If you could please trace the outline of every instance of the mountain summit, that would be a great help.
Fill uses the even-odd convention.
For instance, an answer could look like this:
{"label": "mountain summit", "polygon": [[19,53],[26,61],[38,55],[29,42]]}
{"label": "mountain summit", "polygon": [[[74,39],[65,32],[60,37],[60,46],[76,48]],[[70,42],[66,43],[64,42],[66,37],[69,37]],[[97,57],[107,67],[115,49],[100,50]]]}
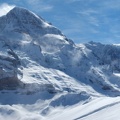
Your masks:
{"label": "mountain summit", "polygon": [[[73,106],[76,104],[83,105],[84,107],[88,106],[93,103],[94,105],[96,98],[99,102],[101,97],[107,97],[105,96],[113,97],[120,96],[120,54],[120,45],[104,45],[100,43],[91,42],[84,44],[76,44],[65,36],[61,31],[38,16],[32,12],[23,8],[15,7],[4,16],[0,17],[0,98],[0,102],[3,106],[0,111],[6,111],[7,115],[3,116],[3,119],[7,117],[11,114],[16,120],[16,114],[21,117],[23,113],[19,112],[23,110],[26,112],[26,120],[28,115],[32,115],[30,111],[34,111],[34,115],[27,119],[42,119],[45,115],[49,117],[50,114],[54,120],[53,114],[60,110],[64,107]],[[83,118],[95,112],[105,108],[114,104],[112,100],[109,106],[107,103],[100,108],[97,107],[88,113],[87,112],[79,117],[78,113],[75,118],[73,114],[72,118],[76,119]],[[4,106],[5,104],[14,105],[12,106],[5,106],[4,110]],[[18,106],[18,110],[16,111],[17,107],[17,103],[22,106]],[[57,110],[52,113],[53,108]],[[116,100],[116,104],[119,104],[118,100]],[[26,106],[26,104],[30,104],[30,106]],[[76,113],[74,108],[75,111],[70,113]],[[38,115],[38,118],[34,117]],[[55,119],[58,117],[57,115]]]}
{"label": "mountain summit", "polygon": [[1,17],[0,22],[1,20],[2,25],[1,23],[0,29],[1,27],[1,32],[5,31],[3,30],[9,30],[7,29],[14,31],[27,33],[32,34],[34,33],[34,35],[39,35],[37,34],[42,35],[47,33],[51,34],[51,33],[63,35],[62,34],[60,31],[60,30],[57,29],[43,20],[43,19],[39,17],[35,14],[23,8],[18,7],[14,7],[6,16]]}

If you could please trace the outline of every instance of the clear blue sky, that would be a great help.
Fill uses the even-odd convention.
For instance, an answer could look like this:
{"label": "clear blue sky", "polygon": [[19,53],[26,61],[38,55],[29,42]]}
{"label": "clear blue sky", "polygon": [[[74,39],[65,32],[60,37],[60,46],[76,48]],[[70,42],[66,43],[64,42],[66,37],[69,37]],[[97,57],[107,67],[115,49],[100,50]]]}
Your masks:
{"label": "clear blue sky", "polygon": [[34,12],[42,17],[49,22],[50,22],[55,26],[61,30],[66,36],[74,41],[74,42],[79,43],[83,43],[91,41],[99,42],[104,43],[120,43],[120,0],[0,0],[0,11],[7,6],[17,6],[24,7]]}

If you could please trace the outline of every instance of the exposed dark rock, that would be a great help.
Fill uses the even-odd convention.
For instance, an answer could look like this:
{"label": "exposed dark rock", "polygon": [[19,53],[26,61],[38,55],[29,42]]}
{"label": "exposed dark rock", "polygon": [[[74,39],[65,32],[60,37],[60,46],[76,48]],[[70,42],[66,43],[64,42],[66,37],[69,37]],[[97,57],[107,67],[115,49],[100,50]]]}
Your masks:
{"label": "exposed dark rock", "polygon": [[13,76],[14,77],[8,77],[0,79],[0,90],[14,90],[23,86],[23,84],[20,80],[19,81],[17,77]]}

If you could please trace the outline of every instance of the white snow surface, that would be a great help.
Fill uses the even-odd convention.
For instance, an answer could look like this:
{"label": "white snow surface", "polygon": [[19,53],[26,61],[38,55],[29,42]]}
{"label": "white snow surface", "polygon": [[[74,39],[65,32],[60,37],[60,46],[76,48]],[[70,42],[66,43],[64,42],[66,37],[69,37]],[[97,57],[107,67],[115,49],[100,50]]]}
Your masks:
{"label": "white snow surface", "polygon": [[90,42],[89,43],[76,45],[56,28],[48,23],[43,19],[34,13],[27,10],[23,8],[15,7],[8,13],[4,16],[0,17],[0,83],[0,120],[102,120],[120,120],[119,112],[120,108],[120,45],[104,45],[100,43]]}

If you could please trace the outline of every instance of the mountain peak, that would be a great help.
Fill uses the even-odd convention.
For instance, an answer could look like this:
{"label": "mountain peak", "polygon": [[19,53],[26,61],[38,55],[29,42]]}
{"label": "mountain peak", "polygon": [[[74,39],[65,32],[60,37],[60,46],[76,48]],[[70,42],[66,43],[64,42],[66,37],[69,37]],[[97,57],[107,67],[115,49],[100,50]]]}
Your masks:
{"label": "mountain peak", "polygon": [[[26,19],[28,16],[35,19],[38,19],[43,21],[43,19],[41,17],[39,17],[35,14],[34,13],[24,8],[21,7],[15,7],[11,10],[8,12],[7,16],[11,16],[11,15],[13,16],[13,15],[16,16],[17,18],[23,18]],[[25,18],[24,17],[25,17]]]}
{"label": "mountain peak", "polygon": [[15,7],[9,12],[13,13],[12,12],[16,14],[24,14],[27,15],[25,14],[31,15],[35,17],[44,21],[45,21],[42,17],[37,15],[31,11],[25,8],[19,7],[15,6],[17,7]]}
{"label": "mountain peak", "polygon": [[18,12],[23,11],[29,11],[27,9],[20,7],[15,6],[12,10],[9,11],[20,11]]}
{"label": "mountain peak", "polygon": [[0,26],[0,31],[5,31],[7,30],[8,32],[8,27],[10,32],[10,30],[13,31],[17,31],[25,33],[28,33],[33,35],[34,34],[35,36],[35,33],[37,37],[38,35],[51,34],[57,34],[62,35],[61,31],[56,28],[48,23],[43,19],[34,13],[24,8],[20,7],[15,7],[7,13],[8,14],[0,18],[0,23],[3,23]]}

